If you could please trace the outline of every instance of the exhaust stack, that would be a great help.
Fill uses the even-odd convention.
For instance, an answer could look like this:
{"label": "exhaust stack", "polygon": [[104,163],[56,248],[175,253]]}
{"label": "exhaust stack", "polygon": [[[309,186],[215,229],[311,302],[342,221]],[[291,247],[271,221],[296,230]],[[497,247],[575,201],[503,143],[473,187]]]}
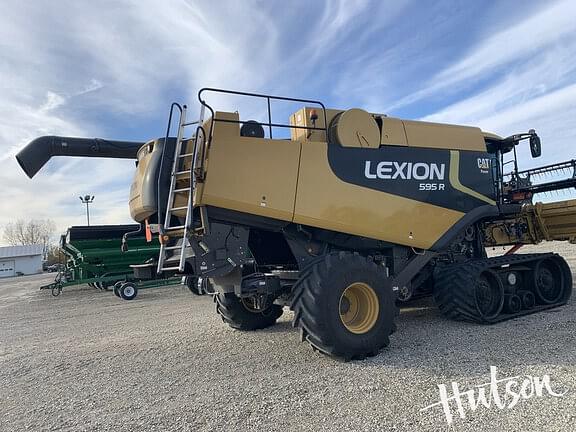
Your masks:
{"label": "exhaust stack", "polygon": [[141,142],[121,141],[115,141],[96,138],[83,138],[51,136],[43,136],[33,140],[20,151],[16,156],[17,161],[29,178],[31,178],[54,156],[100,157],[105,158],[113,158],[136,159],[138,149],[146,143]]}

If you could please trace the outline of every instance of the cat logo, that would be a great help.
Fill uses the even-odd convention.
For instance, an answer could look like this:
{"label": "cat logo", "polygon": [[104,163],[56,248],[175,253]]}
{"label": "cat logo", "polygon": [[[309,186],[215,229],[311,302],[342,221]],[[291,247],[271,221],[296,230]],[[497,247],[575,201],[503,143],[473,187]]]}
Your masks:
{"label": "cat logo", "polygon": [[477,159],[478,167],[479,169],[484,170],[489,170],[491,165],[491,161],[490,158],[479,158]]}

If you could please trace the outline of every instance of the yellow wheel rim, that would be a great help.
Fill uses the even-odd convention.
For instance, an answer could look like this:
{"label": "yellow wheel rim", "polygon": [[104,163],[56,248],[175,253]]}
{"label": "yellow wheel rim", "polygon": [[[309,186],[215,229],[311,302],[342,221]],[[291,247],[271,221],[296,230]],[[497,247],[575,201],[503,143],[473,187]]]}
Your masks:
{"label": "yellow wheel rim", "polygon": [[375,325],[379,315],[379,303],[378,298],[375,292],[367,283],[357,282],[350,285],[345,289],[340,298],[339,305],[340,318],[347,330],[355,334],[363,334],[369,332]]}

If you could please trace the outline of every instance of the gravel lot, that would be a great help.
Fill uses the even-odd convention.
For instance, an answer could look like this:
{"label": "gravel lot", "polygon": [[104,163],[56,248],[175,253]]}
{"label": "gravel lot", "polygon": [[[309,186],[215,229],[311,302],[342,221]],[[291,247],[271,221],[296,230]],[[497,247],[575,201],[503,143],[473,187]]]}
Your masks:
{"label": "gravel lot", "polygon": [[[389,430],[408,431],[432,430],[491,431],[576,431],[576,307],[574,299],[568,306],[488,327],[448,321],[441,316],[428,298],[402,311],[391,345],[377,357],[361,362],[340,363],[313,352],[290,325],[291,313],[287,310],[275,328],[246,334],[230,329],[220,321],[210,297],[196,297],[179,286],[141,291],[137,300],[125,302],[108,293],[84,287],[66,289],[58,299],[37,288],[53,276],[47,275],[0,280],[0,431],[31,430],[63,430],[166,431],[170,430],[357,431]],[[497,366],[501,377],[550,374],[553,390],[567,393],[559,398],[548,396],[520,401],[513,409],[481,408],[461,420],[455,413],[455,422],[449,427],[440,406],[421,413],[420,409],[439,400],[437,384],[457,381],[462,391],[488,381],[490,365]],[[576,245],[558,244],[554,248],[568,258],[576,270]]]}

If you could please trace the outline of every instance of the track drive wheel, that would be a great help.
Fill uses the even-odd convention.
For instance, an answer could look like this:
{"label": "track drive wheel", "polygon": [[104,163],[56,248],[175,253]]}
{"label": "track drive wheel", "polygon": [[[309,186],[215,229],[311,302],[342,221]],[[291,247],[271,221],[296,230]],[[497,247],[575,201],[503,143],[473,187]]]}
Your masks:
{"label": "track drive wheel", "polygon": [[215,297],[217,313],[221,316],[222,320],[231,327],[240,330],[249,331],[266,328],[274,325],[277,319],[282,315],[283,311],[282,307],[271,302],[267,305],[257,307],[256,302],[248,298],[239,298],[233,293],[217,293]]}
{"label": "track drive wheel", "polygon": [[553,304],[562,301],[566,301],[570,294],[572,287],[571,278],[566,276],[566,271],[563,269],[564,259],[558,256],[543,259],[537,262],[534,268],[533,279],[533,289],[538,302],[545,305]]}
{"label": "track drive wheel", "polygon": [[121,298],[125,300],[132,300],[137,297],[138,291],[137,287],[134,283],[128,282],[126,282],[121,285],[119,289],[119,293]]}
{"label": "track drive wheel", "polygon": [[302,340],[307,342],[314,348],[325,354],[345,360],[360,359],[376,355],[381,349],[389,344],[389,337],[395,329],[394,320],[399,311],[395,303],[395,298],[384,268],[363,256],[347,252],[339,252],[326,255],[317,260],[304,270],[294,287],[294,297],[291,304],[294,314],[293,326],[300,328]]}
{"label": "track drive wheel", "polygon": [[433,294],[435,302],[442,313],[447,317],[454,320],[467,321],[481,323],[490,323],[496,321],[503,308],[505,299],[503,285],[500,279],[493,271],[483,268],[482,264],[471,261],[464,264],[451,265],[439,270],[435,277],[434,290]]}

